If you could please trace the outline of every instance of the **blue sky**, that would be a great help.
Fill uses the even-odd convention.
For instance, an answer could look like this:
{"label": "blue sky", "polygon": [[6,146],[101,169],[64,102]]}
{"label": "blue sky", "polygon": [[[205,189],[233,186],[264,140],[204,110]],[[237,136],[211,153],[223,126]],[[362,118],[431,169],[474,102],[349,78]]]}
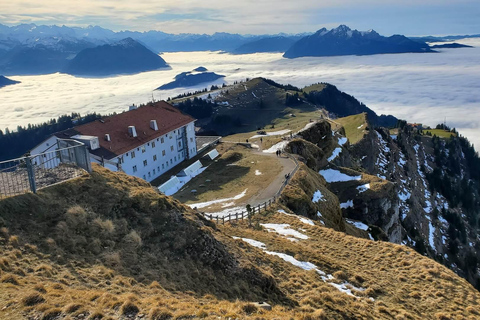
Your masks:
{"label": "blue sky", "polygon": [[22,23],[51,24],[74,26],[98,25],[117,31],[126,29],[139,31],[158,30],[171,33],[203,33],[226,32],[247,34],[286,33],[312,32],[322,27],[335,27],[342,23],[360,30],[374,29],[384,35],[398,34],[415,35],[479,34],[480,30],[480,1],[476,0],[361,0],[297,0],[293,1],[273,0],[251,0],[233,1],[205,0],[201,1],[143,0],[138,1],[126,0],[84,0],[80,1],[64,0],[17,0],[13,1],[0,1],[0,23],[11,25]]}

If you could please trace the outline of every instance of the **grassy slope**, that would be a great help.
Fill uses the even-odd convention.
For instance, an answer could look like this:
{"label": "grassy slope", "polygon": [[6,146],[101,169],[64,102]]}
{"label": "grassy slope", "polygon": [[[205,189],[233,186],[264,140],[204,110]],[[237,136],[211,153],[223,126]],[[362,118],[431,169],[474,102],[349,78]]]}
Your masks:
{"label": "grassy slope", "polygon": [[[477,319],[480,315],[480,294],[468,283],[443,266],[418,254],[414,250],[407,247],[384,242],[376,242],[349,236],[322,226],[311,226],[301,222],[298,218],[279,213],[272,212],[266,215],[256,217],[253,223],[288,223],[294,229],[307,235],[310,239],[293,242],[278,234],[259,229],[249,228],[244,224],[221,227],[227,234],[257,240],[266,244],[267,250],[290,254],[298,260],[312,262],[320,269],[336,278],[335,282],[340,283],[346,280],[352,284],[365,288],[365,291],[357,293],[358,299],[340,292],[329,284],[323,282],[315,271],[306,271],[285,263],[281,259],[267,255],[259,250],[237,240],[238,245],[250,250],[254,259],[274,276],[282,289],[286,290],[291,298],[299,302],[301,310],[312,313],[321,309],[326,318],[332,319]],[[369,297],[375,298],[374,303]]]}
{"label": "grassy slope", "polygon": [[351,144],[354,144],[361,140],[367,132],[366,130],[368,126],[366,117],[366,113],[359,114],[337,119],[334,121],[339,123],[343,126],[345,130],[346,136],[349,140]]}
{"label": "grassy slope", "polygon": [[[0,202],[1,229],[0,234],[0,319],[18,319],[34,316],[45,319],[70,318],[81,313],[92,318],[117,319],[123,314],[142,313],[146,319],[194,318],[223,319],[233,318],[250,319],[473,319],[478,318],[480,295],[470,284],[442,266],[406,247],[360,239],[320,226],[303,224],[298,218],[273,212],[255,217],[253,222],[287,223],[311,238],[294,242],[258,227],[249,227],[247,222],[222,227],[218,230],[172,199],[158,195],[148,184],[137,179],[96,167],[93,175],[42,190],[39,194],[12,198]],[[337,283],[346,280],[367,290],[356,294],[360,298],[353,298],[323,282],[315,271],[305,271],[248,245],[240,240],[234,240],[231,236],[246,237],[265,242],[269,250],[290,254],[302,261],[309,261],[335,277]],[[264,300],[274,305],[273,311],[264,311],[251,306],[248,301]],[[102,246],[112,246],[106,251],[102,251]],[[104,234],[112,236],[109,243]],[[84,224],[82,216],[90,223]]]}
{"label": "grassy slope", "polygon": [[430,132],[432,136],[435,135],[441,138],[449,138],[452,136],[456,137],[456,133],[452,133],[452,132],[441,129],[430,129],[426,130],[422,130],[423,134],[427,134],[427,132]]}
{"label": "grassy slope", "polygon": [[[186,204],[233,197],[241,193],[246,189],[246,195],[237,201],[236,205],[240,204],[243,199],[248,199],[263,189],[267,187],[282,169],[282,167],[276,158],[252,153],[252,151],[243,146],[227,144],[220,144],[217,148],[223,155],[210,165],[200,176],[193,179],[179,192],[173,196]],[[210,211],[221,209],[221,203],[216,207],[209,207]],[[198,191],[195,194],[191,192],[192,188]],[[256,175],[256,170],[260,171],[261,175]]]}

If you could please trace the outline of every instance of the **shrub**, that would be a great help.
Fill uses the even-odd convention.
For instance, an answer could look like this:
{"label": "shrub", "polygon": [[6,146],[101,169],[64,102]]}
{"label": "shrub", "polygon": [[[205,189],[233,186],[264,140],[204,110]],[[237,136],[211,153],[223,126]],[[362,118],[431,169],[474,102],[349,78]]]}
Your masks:
{"label": "shrub", "polygon": [[149,319],[152,320],[168,320],[172,318],[173,318],[173,314],[167,310],[163,310],[158,308],[154,308],[153,310],[152,308],[149,314]]}
{"label": "shrub", "polygon": [[18,285],[19,284],[18,280],[15,275],[11,274],[6,274],[0,278],[0,282],[5,283],[10,283],[14,285]]}
{"label": "shrub", "polygon": [[64,312],[68,314],[73,313],[80,309],[82,306],[83,305],[73,303],[69,303],[71,304],[66,305],[64,309]]}
{"label": "shrub", "polygon": [[121,307],[121,314],[125,315],[126,316],[134,316],[139,312],[139,308],[131,301],[126,301]]}
{"label": "shrub", "polygon": [[71,228],[74,229],[78,229],[84,227],[87,221],[88,214],[87,213],[83,208],[77,205],[72,207],[68,209],[65,215],[67,225]]}
{"label": "shrub", "polygon": [[41,303],[42,303],[46,300],[43,297],[43,296],[36,292],[33,292],[29,294],[22,299],[22,304],[26,306],[32,306]]}
{"label": "shrub", "polygon": [[247,314],[251,314],[257,312],[258,308],[254,305],[250,303],[249,303],[242,306],[242,311]]}
{"label": "shrub", "polygon": [[61,314],[62,313],[60,309],[56,308],[52,308],[44,312],[43,316],[42,316],[41,320],[54,320],[59,318]]}

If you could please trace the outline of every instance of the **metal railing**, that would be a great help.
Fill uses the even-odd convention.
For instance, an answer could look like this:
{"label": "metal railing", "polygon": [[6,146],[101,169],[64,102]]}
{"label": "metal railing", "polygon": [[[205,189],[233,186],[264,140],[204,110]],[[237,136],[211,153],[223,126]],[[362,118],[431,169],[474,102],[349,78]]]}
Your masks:
{"label": "metal railing", "polygon": [[86,172],[91,172],[90,156],[87,148],[84,144],[74,140],[58,140],[56,149],[41,153],[10,160],[0,162],[0,199],[29,192],[35,193],[40,189],[61,182],[83,175]]}

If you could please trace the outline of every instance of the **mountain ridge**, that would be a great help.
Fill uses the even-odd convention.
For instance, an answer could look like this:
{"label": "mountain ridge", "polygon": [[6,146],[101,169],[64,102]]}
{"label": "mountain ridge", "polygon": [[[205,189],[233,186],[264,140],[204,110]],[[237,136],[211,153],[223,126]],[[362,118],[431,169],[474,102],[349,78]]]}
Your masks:
{"label": "mountain ridge", "polygon": [[411,40],[404,36],[400,35],[395,35],[388,37],[383,37],[373,30],[365,31],[352,30],[345,25],[340,25],[339,27],[329,30],[322,28],[312,35],[304,37],[295,43],[282,55],[286,58],[295,58],[309,56],[328,56],[351,55],[366,55],[390,53],[425,52],[433,52],[427,44]]}

